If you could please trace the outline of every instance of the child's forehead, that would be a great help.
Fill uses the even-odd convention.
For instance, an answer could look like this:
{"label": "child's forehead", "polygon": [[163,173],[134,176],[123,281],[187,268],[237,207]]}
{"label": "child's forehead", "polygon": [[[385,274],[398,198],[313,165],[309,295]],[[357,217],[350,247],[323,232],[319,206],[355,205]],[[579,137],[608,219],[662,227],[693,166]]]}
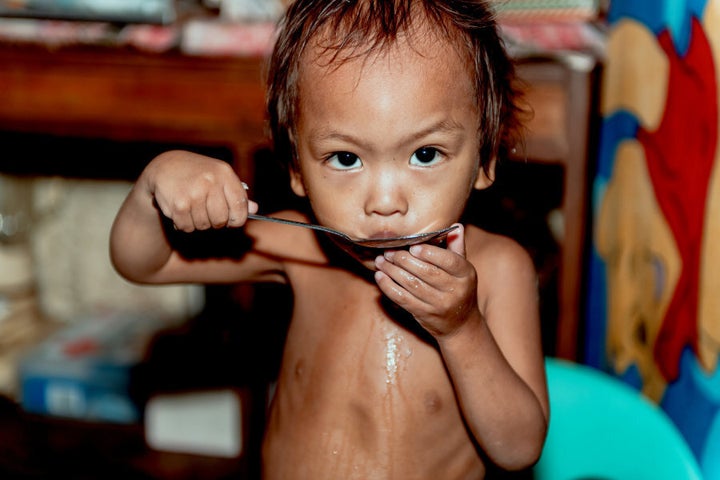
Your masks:
{"label": "child's forehead", "polygon": [[[418,120],[424,116],[438,118],[443,115],[452,117],[455,111],[476,112],[475,87],[472,77],[461,57],[445,44],[427,39],[421,41],[398,38],[396,42],[368,51],[335,52],[319,46],[309,49],[305,65],[301,69],[298,84],[298,125],[314,117],[326,118],[330,114],[352,119],[358,118],[359,111],[375,111],[373,118],[379,122],[383,114],[389,112],[405,112],[406,117],[412,117]],[[407,118],[401,120],[394,117],[385,122],[390,124],[407,123]]]}
{"label": "child's forehead", "polygon": [[440,31],[440,29],[426,22],[415,22],[392,36],[380,38],[376,35],[358,36],[352,32],[326,26],[312,37],[300,60],[300,69],[311,67],[332,70],[350,63],[356,63],[364,65],[380,60],[395,59],[401,60],[412,58],[416,55],[428,59],[433,59],[444,62],[458,60],[467,66],[467,60],[452,37]]}

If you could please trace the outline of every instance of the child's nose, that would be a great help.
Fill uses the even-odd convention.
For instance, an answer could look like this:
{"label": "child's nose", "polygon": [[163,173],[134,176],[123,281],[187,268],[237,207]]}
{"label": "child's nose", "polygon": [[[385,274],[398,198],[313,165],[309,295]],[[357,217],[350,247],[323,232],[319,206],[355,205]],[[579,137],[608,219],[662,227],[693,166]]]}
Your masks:
{"label": "child's nose", "polygon": [[368,187],[365,208],[368,215],[374,214],[386,216],[407,213],[409,205],[407,193],[407,187],[402,175],[397,172],[389,171],[383,171],[374,176]]}

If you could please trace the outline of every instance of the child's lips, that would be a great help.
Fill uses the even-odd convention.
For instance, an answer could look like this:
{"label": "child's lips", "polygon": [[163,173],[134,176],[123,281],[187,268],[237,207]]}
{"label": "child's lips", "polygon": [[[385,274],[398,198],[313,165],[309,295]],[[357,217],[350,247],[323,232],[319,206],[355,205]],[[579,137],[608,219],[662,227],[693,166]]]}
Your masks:
{"label": "child's lips", "polygon": [[365,238],[374,239],[372,240],[379,239],[396,238],[402,236],[402,235],[397,233],[397,232],[390,230],[382,230],[384,231],[377,232]]}
{"label": "child's lips", "polygon": [[441,229],[444,227],[436,227],[432,225],[424,228],[404,230],[405,233],[400,233],[396,230],[391,229],[387,229],[379,230],[372,234],[368,236],[362,237],[374,240],[379,240],[391,238],[398,238],[408,236],[410,236]]}

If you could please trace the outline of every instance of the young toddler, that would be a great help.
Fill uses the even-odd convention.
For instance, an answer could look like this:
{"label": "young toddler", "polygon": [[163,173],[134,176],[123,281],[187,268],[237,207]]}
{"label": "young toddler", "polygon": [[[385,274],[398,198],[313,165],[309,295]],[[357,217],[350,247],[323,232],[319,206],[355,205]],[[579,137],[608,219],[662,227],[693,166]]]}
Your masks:
{"label": "young toddler", "polygon": [[[295,220],[316,222],[356,237],[382,238],[456,226],[444,245],[423,244],[353,257],[321,232],[247,219],[258,208],[229,164],[190,152],[172,151],[158,156],[144,170],[116,217],[111,237],[111,255],[117,270],[131,281],[150,284],[185,282],[275,282],[290,285],[294,296],[292,316],[263,444],[263,477],[270,479],[480,479],[489,469],[518,470],[531,466],[540,455],[548,424],[548,402],[541,345],[535,270],[526,252],[512,240],[459,222],[472,191],[492,185],[495,163],[512,144],[518,113],[511,63],[504,50],[488,3],[478,0],[297,0],[288,7],[271,60],[268,83],[268,109],[276,156],[288,165],[292,192],[307,199],[311,211],[280,211],[275,216]],[[175,238],[211,228],[232,238],[239,251],[187,256]]]}

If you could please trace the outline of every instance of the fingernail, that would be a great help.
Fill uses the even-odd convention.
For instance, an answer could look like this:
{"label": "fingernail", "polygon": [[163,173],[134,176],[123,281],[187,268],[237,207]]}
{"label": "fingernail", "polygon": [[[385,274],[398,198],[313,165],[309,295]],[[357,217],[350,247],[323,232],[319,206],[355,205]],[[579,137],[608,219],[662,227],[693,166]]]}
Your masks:
{"label": "fingernail", "polygon": [[384,259],[389,260],[387,261],[392,261],[394,257],[396,252],[391,250],[390,250],[383,252]]}
{"label": "fingernail", "polygon": [[381,255],[380,255],[375,258],[375,266],[379,268],[385,260],[385,258]]}

